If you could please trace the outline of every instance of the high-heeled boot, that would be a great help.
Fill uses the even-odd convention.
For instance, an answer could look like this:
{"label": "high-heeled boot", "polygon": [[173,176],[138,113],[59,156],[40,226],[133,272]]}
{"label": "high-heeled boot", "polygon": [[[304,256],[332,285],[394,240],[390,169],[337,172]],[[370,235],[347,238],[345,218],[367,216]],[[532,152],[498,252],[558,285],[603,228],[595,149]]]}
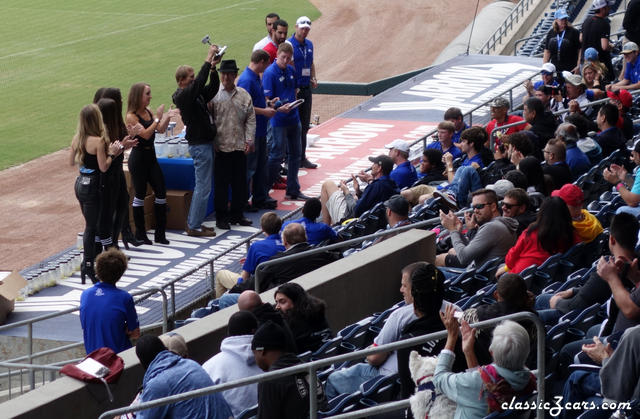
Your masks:
{"label": "high-heeled boot", "polygon": [[134,235],[130,228],[128,221],[126,224],[124,224],[121,232],[123,244],[126,250],[129,250],[129,244],[135,247],[137,247],[143,244],[143,241],[137,239]]}
{"label": "high-heeled boot", "polygon": [[88,276],[92,282],[94,284],[98,282],[95,275],[94,266],[93,261],[86,261],[82,263],[81,268],[81,283],[84,284],[86,283],[86,276]]}
{"label": "high-heeled boot", "polygon": [[154,208],[156,224],[154,236],[154,242],[167,245],[170,243],[166,238],[165,234],[166,230],[167,218],[167,204],[159,204],[155,203]]}
{"label": "high-heeled boot", "polygon": [[135,227],[136,227],[135,238],[139,240],[144,244],[152,245],[152,243],[149,239],[146,234],[145,220],[144,213],[144,206],[138,207],[133,207],[133,212]]}

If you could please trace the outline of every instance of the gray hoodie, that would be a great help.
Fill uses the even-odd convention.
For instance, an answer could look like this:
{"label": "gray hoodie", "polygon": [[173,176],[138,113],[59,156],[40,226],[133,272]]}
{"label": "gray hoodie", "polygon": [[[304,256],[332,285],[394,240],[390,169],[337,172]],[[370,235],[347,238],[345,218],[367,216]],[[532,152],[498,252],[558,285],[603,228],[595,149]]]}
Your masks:
{"label": "gray hoodie", "polygon": [[483,263],[492,258],[497,257],[504,258],[508,251],[516,242],[517,238],[516,231],[519,223],[514,218],[498,216],[480,226],[475,236],[469,241],[467,237],[456,231],[451,232],[451,240],[458,259],[462,265],[466,266],[475,261],[475,267],[480,267]]}
{"label": "gray hoodie", "polygon": [[[243,378],[253,376],[264,372],[256,365],[254,355],[251,348],[252,335],[243,335],[241,336],[231,336],[224,339],[221,344],[221,351],[203,364],[203,368],[209,375],[215,384],[220,384]],[[230,407],[235,417],[244,410],[257,404],[257,383],[231,389],[221,392],[224,398]]]}

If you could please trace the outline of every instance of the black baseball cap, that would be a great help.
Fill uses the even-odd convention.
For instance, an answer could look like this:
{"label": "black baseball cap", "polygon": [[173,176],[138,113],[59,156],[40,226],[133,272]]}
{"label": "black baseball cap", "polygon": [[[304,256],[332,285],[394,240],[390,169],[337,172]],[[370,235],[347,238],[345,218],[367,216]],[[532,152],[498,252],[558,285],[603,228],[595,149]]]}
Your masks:
{"label": "black baseball cap", "polygon": [[375,157],[370,157],[368,158],[371,162],[379,165],[382,169],[383,173],[388,175],[393,169],[394,164],[392,158],[387,155],[379,155]]}
{"label": "black baseball cap", "polygon": [[407,216],[409,212],[409,203],[404,197],[399,194],[391,196],[388,200],[384,202],[385,207],[389,208],[393,212],[399,215],[403,216]]}

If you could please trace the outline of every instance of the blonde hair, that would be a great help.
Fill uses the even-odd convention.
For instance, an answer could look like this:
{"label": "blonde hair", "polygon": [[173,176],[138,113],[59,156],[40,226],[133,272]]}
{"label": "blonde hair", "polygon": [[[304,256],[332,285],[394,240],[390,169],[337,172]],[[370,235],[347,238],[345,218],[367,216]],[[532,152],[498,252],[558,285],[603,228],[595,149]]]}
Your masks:
{"label": "blonde hair", "polygon": [[101,113],[99,107],[95,104],[90,104],[83,107],[80,113],[76,132],[72,140],[71,146],[74,151],[74,159],[77,164],[83,164],[86,151],[86,146],[87,138],[91,136],[99,137],[104,142],[105,151],[109,142],[107,138]]}
{"label": "blonde hair", "polygon": [[135,113],[139,109],[142,102],[142,98],[145,88],[149,86],[147,83],[140,82],[132,85],[129,91],[127,102],[127,113]]}

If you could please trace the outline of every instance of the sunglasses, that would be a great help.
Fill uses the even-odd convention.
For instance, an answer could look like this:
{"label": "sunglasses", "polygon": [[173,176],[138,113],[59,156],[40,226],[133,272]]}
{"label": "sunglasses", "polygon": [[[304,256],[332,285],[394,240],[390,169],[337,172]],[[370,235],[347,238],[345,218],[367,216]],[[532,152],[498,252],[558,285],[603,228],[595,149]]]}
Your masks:
{"label": "sunglasses", "polygon": [[502,201],[501,206],[507,208],[505,209],[510,209],[515,206],[518,206],[518,204],[511,204],[503,202]]}
{"label": "sunglasses", "polygon": [[480,210],[484,208],[485,206],[490,205],[487,203],[484,203],[480,204],[472,205],[471,208],[475,210]]}

